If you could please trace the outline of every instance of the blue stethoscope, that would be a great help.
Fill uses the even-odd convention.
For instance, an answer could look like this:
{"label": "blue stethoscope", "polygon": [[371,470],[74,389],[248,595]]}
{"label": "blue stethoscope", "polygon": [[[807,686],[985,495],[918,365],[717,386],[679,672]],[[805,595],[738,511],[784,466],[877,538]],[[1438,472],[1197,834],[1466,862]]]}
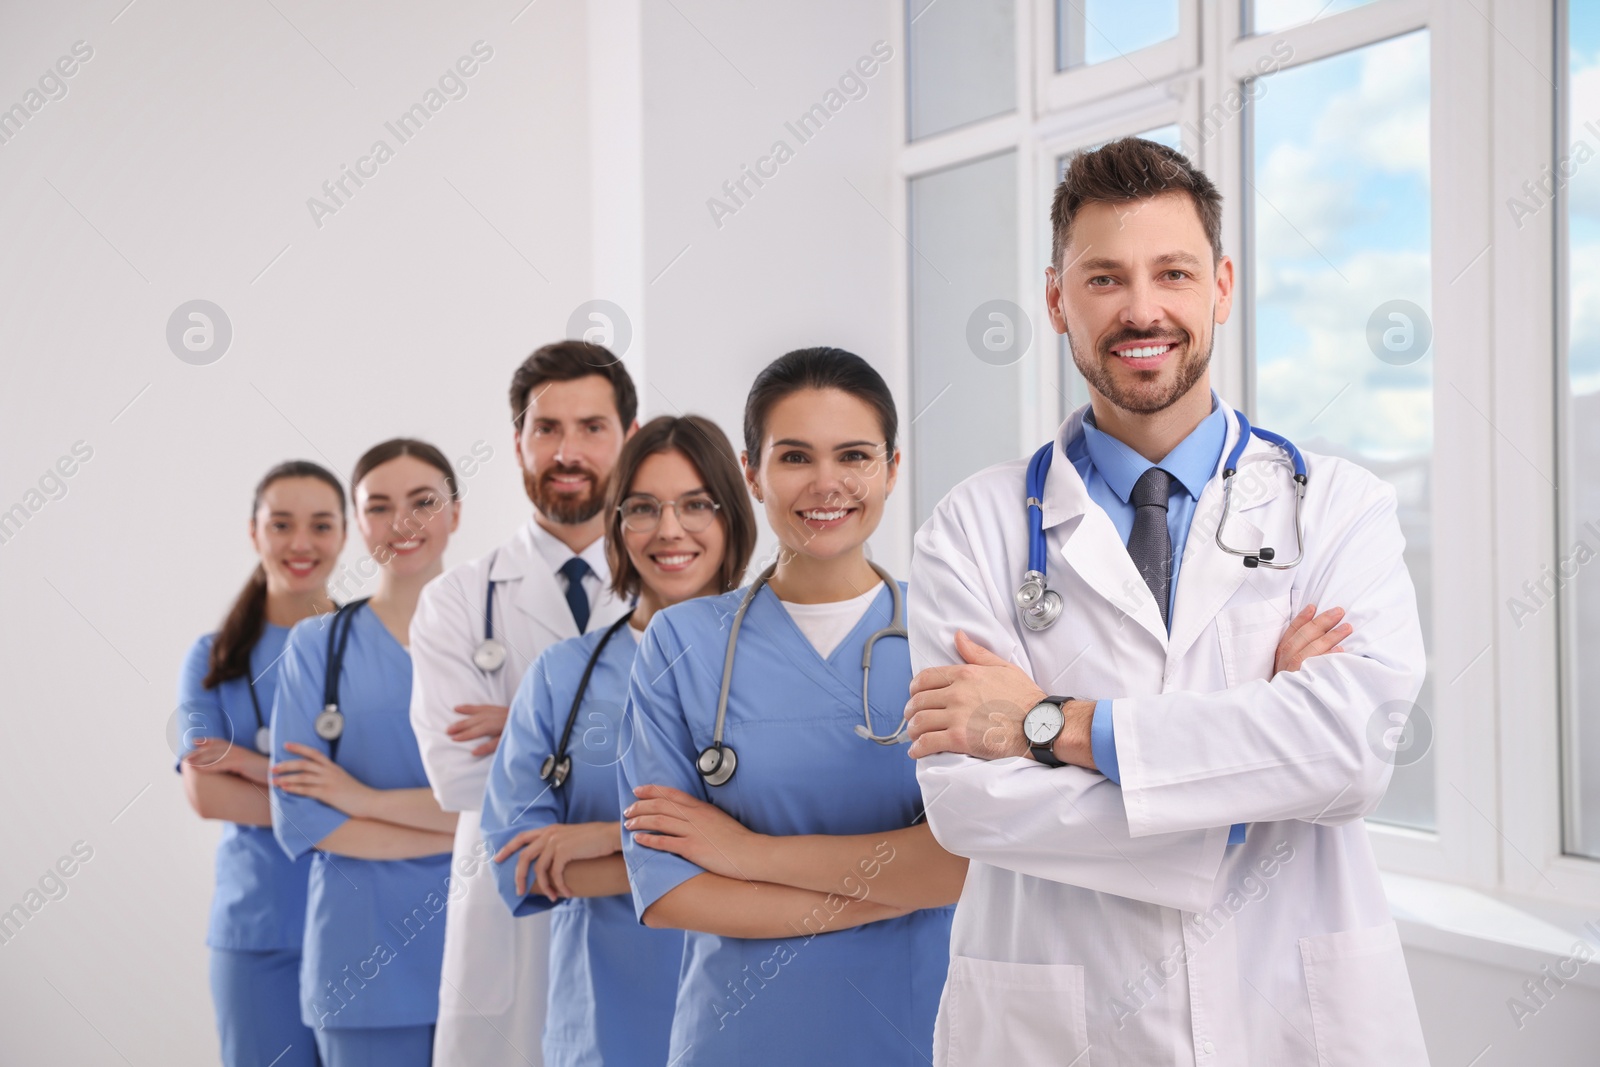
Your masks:
{"label": "blue stethoscope", "polygon": [[[1250,425],[1242,412],[1235,411],[1240,433],[1225,462],[1223,472],[1223,506],[1215,537],[1216,545],[1226,553],[1241,557],[1245,567],[1285,570],[1298,566],[1303,556],[1302,508],[1308,476],[1304,458],[1296,446],[1282,435]],[[1295,517],[1296,557],[1288,562],[1275,562],[1275,549],[1266,546],[1253,551],[1233,548],[1223,540],[1223,533],[1230,514],[1233,481],[1241,457],[1252,434],[1282,449],[1293,467],[1293,479],[1296,488]],[[1026,503],[1029,537],[1028,569],[1014,596],[1021,620],[1028,629],[1036,631],[1050,627],[1061,614],[1063,604],[1060,594],[1047,586],[1046,569],[1047,546],[1043,525],[1042,503],[1046,478],[1052,461],[1055,442],[1049,442],[1036,451],[1029,462],[1026,479]]]}
{"label": "blue stethoscope", "polygon": [[[479,669],[487,673],[494,673],[502,667],[506,659],[506,649],[503,643],[494,636],[493,611],[495,587],[495,580],[488,578],[484,611],[485,638],[472,653],[472,660]],[[497,556],[497,552],[491,556],[489,567],[491,575]]]}

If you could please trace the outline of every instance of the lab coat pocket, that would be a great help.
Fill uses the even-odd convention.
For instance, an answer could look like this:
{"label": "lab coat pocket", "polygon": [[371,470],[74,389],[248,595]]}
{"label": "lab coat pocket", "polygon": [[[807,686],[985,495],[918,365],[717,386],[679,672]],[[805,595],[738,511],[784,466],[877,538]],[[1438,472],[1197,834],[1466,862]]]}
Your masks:
{"label": "lab coat pocket", "polygon": [[1080,965],[1007,963],[952,955],[935,1032],[936,1062],[946,1067],[991,1066],[999,1064],[1057,1064],[1090,1067],[1084,988],[1084,968]]}
{"label": "lab coat pocket", "polygon": [[1226,688],[1232,688],[1257,679],[1266,679],[1272,676],[1276,649],[1292,614],[1291,598],[1285,595],[1277,598],[1255,601],[1227,608],[1218,614],[1216,621]]}
{"label": "lab coat pocket", "polygon": [[1299,939],[1319,1067],[1427,1067],[1428,1061],[1416,1008],[1395,923]]}

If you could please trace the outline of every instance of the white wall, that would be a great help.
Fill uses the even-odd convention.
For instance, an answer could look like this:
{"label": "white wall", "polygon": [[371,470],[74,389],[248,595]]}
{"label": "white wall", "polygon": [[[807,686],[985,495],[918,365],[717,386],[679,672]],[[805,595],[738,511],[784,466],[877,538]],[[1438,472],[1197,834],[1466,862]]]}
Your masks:
{"label": "white wall", "polygon": [[[0,151],[0,510],[24,501],[44,471],[81,439],[93,456],[0,547],[0,722],[0,910],[18,902],[78,840],[94,854],[0,951],[0,1059],[9,1062],[205,1064],[217,1060],[203,946],[216,832],[186,808],[166,737],[178,666],[188,644],[215,624],[252,564],[245,533],[251,485],[270,464],[294,455],[346,473],[364,448],[394,434],[422,435],[455,457],[488,440],[495,457],[472,479],[452,562],[485,552],[527,515],[506,428],[509,371],[536,345],[565,334],[572,311],[593,298],[621,305],[635,334],[625,361],[644,384],[643,414],[690,410],[717,418],[737,445],[743,399],[755,370],[791,347],[838,343],[874,361],[904,400],[904,371],[894,355],[893,263],[906,249],[889,222],[901,56],[888,5],[837,0],[776,10],[724,0],[364,4],[287,0],[225,7],[188,0],[9,7],[0,16],[0,107],[8,107],[80,39],[94,54]],[[166,320],[181,303],[201,297],[220,305],[233,325],[230,349],[210,366],[184,364],[167,347]],[[805,146],[783,130],[880,39],[896,56]],[[480,39],[494,54],[405,145],[384,129]],[[782,137],[796,154],[736,215],[715,227],[705,202]],[[383,137],[395,155],[317,227],[305,202]],[[903,574],[909,534],[902,502],[873,547]]]}
{"label": "white wall", "polygon": [[[0,1060],[9,1063],[216,1063],[204,941],[215,833],[186,807],[165,736],[180,658],[193,638],[213,626],[253,564],[245,537],[251,485],[270,464],[290,456],[319,460],[344,475],[364,448],[396,433],[425,436],[454,458],[486,439],[496,454],[472,479],[453,561],[483,552],[527,515],[507,430],[509,372],[535,345],[562,335],[569,313],[591,293],[585,9],[574,2],[516,3],[209,4],[195,0],[141,0],[118,15],[118,3],[10,5],[0,17],[0,107],[11,105],[79,39],[94,49],[61,98],[46,105],[0,148],[0,508],[10,508],[76,440],[94,455],[0,550],[0,723],[0,909],[10,908],[79,839],[94,856],[0,953]],[[192,297],[220,304],[233,324],[232,347],[209,367],[180,363],[164,340],[168,314]],[[494,53],[408,144],[383,130],[480,39]],[[397,152],[336,214],[315,227],[305,201],[383,136]]]}

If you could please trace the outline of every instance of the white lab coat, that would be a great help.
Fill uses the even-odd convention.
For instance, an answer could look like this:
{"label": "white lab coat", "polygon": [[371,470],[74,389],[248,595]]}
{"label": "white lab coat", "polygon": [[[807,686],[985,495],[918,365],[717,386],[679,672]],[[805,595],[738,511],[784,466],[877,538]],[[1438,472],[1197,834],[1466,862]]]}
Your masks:
{"label": "white lab coat", "polygon": [[[1059,433],[1043,501],[1051,585],[1066,604],[1056,624],[1036,634],[1019,623],[1013,597],[1027,563],[1024,459],[987,469],[954,488],[916,535],[908,610],[913,668],[961,662],[953,643],[958,628],[1026,670],[1050,695],[1111,699],[1121,785],[1086,769],[943,754],[919,760],[918,774],[932,831],[945,848],[972,860],[954,921],[951,960],[934,1039],[937,1064],[1255,1067],[1414,1067],[1428,1063],[1407,971],[1362,819],[1377,807],[1393,770],[1368,735],[1374,712],[1408,708],[1424,677],[1424,650],[1391,487],[1349,461],[1308,454],[1305,563],[1292,571],[1250,570],[1213,543],[1221,508],[1220,465],[1197,504],[1179,576],[1170,639],[1155,603],[1106,512],[1093,502],[1062,447],[1081,431],[1081,408]],[[1242,460],[1226,539],[1235,547],[1274,546],[1284,561],[1294,553],[1292,481],[1278,448],[1253,439]],[[1301,671],[1272,676],[1275,648],[1289,618],[1306,603],[1345,608],[1354,630],[1345,652],[1313,659]],[[1244,844],[1225,845],[1233,822],[1249,823]],[[1231,409],[1225,457],[1238,434]]]}
{"label": "white lab coat", "polygon": [[[525,672],[547,646],[578,634],[562,585],[534,538],[541,533],[531,518],[512,540],[489,556],[451,569],[424,587],[410,630],[413,680],[410,716],[433,791],[443,809],[460,813],[454,844],[434,1060],[436,1067],[487,1067],[498,1064],[526,1067],[542,1063],[541,1040],[547,1001],[549,915],[514,918],[500,898],[479,829],[479,815],[492,757],[471,755],[482,739],[458,743],[445,730],[461,718],[453,709],[462,704],[510,705]],[[488,674],[475,666],[471,656],[483,639],[487,581],[496,582],[494,609],[495,635],[506,647],[508,657],[499,671]],[[607,590],[593,599],[589,629],[613,622],[627,607]],[[602,561],[594,570],[609,585]]]}

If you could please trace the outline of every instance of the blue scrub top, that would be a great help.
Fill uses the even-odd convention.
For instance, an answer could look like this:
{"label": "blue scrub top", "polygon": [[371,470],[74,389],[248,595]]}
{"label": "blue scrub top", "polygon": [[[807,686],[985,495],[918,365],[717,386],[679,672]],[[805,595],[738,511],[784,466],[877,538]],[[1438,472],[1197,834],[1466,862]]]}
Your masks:
{"label": "blue scrub top", "polygon": [[[287,858],[275,842],[271,828],[224,822],[215,858],[215,885],[206,940],[210,948],[252,951],[298,950],[302,944],[310,860]],[[246,678],[229,679],[212,690],[203,686],[215,633],[197,639],[185,659],[179,683],[180,739],[179,766],[197,738],[220,739],[254,750],[257,721]],[[288,628],[267,623],[250,656],[250,668],[264,720],[270,717],[277,685],[279,660],[289,634]]]}
{"label": "blue scrub top", "polygon": [[[450,854],[403,860],[362,860],[315,851],[311,867],[301,974],[301,1017],[305,1025],[335,1029],[416,1026],[436,1021],[447,903],[450,892]],[[425,788],[429,785],[410,721],[411,659],[366,604],[353,618],[338,690],[345,725],[336,756],[340,765],[365,784],[380,789]],[[316,735],[312,723],[323,707],[328,633],[333,614],[298,622],[289,635],[272,716],[273,762],[298,758],[283,748],[290,741],[328,751],[330,746]],[[349,819],[347,815],[316,800],[272,789],[273,829],[284,852],[300,857]]]}
{"label": "blue scrub top", "polygon": [[[921,815],[921,794],[905,747],[876,745],[853,732],[861,721],[862,652],[867,638],[892,620],[892,595],[884,588],[853,631],[823,661],[769,588],[761,589],[740,628],[723,741],[737,753],[738,769],[727,785],[707,787],[694,766],[698,753],[711,743],[729,624],[744,591],[684,602],[654,615],[642,641],[630,682],[630,711],[637,733],[622,759],[619,786],[626,803],[638,784],[668,785],[710,801],[756,832],[773,835],[878,833],[908,827]],[[931,1062],[934,1021],[946,974],[952,906],[841,930],[828,929],[826,908],[792,938],[738,939],[688,932],[670,1049],[673,1065],[919,1065]],[[869,695],[876,733],[890,732],[901,718],[912,674],[906,640],[886,637],[874,646]],[[637,845],[629,833],[623,839],[637,914],[704,869],[672,854]],[[880,866],[853,875],[867,895]],[[879,859],[894,862],[887,843]]]}
{"label": "blue scrub top", "polygon": [[[638,924],[630,895],[566,899],[557,904],[533,890],[520,896],[515,892],[516,855],[493,867],[501,895],[516,916],[552,909],[549,998],[544,1037],[545,1067],[598,1067],[603,1064],[667,1064],[668,1049],[684,943],[682,931],[649,929]],[[553,789],[538,777],[541,764],[555,749],[584,670],[606,628],[549,647],[525,674],[513,702],[487,784],[480,827],[491,850],[496,852],[521,831],[557,823],[620,822],[616,762],[632,739],[623,712],[636,645],[631,628],[625,623],[607,644],[594,670],[568,745],[573,768],[562,789]]]}

